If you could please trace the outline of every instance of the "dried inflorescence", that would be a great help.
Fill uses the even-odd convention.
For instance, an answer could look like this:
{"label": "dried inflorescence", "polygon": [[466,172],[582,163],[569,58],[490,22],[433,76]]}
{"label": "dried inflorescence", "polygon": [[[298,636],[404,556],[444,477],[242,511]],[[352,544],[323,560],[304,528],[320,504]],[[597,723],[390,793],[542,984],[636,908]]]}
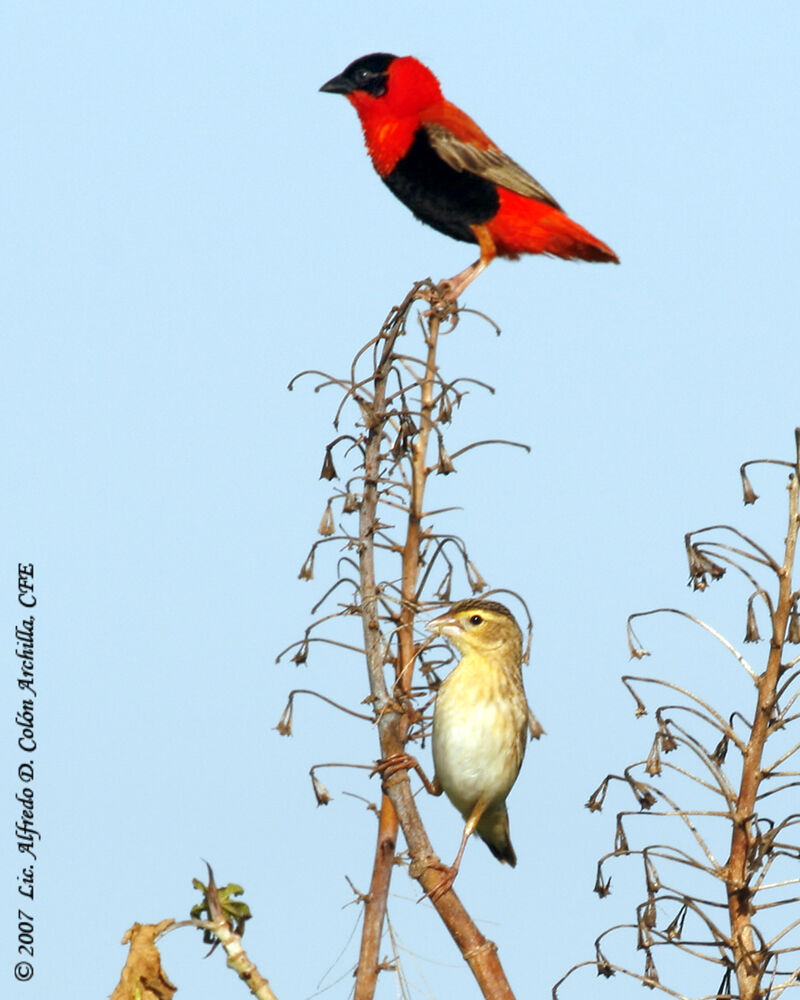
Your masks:
{"label": "dried inflorescence", "polygon": [[[670,692],[670,703],[655,709],[656,732],[647,757],[626,769],[622,776],[608,775],[586,803],[591,811],[603,809],[611,783],[622,783],[632,792],[637,809],[617,813],[613,850],[599,861],[594,891],[602,898],[610,894],[611,876],[606,870],[624,857],[640,857],[644,864],[645,900],[637,907],[635,923],[611,927],[596,940],[596,959],[574,966],[555,987],[553,993],[578,969],[591,965],[604,978],[620,973],[671,996],[687,997],[686,982],[706,984],[705,997],[768,1000],[800,985],[800,815],[797,810],[799,785],[800,657],[791,655],[788,647],[799,639],[798,594],[793,581],[799,525],[800,433],[795,433],[795,461],[765,461],[789,468],[788,528],[780,560],[737,529],[722,524],[688,534],[685,540],[692,588],[702,591],[732,566],[753,589],[745,608],[745,642],[758,643],[764,631],[769,641],[760,667],[753,667],[731,643],[702,620],[671,607],[632,616],[627,629],[632,658],[648,655],[633,632],[631,620],[653,614],[678,614],[711,634],[735,659],[755,686],[755,704],[724,714],[689,690],[660,678],[627,676],[623,680],[634,699],[636,716],[648,713],[642,688],[652,685]],[[644,960],[638,971],[608,959],[608,938],[627,929],[635,934],[635,943]],[[642,847],[642,816],[658,826],[657,842]],[[744,468],[758,463],[748,462],[741,469],[746,505],[758,499]],[[773,576],[768,588],[755,578],[766,570]],[[727,686],[718,699],[726,700],[732,691]],[[635,778],[639,770],[654,782]]]}
{"label": "dried inflorescence", "polygon": [[[450,652],[422,641],[415,642],[414,664],[399,665],[398,636],[419,611],[449,602],[459,580],[457,592],[485,593],[489,585],[469,556],[463,539],[435,529],[431,513],[421,508],[426,482],[430,475],[449,475],[456,470],[455,458],[482,444],[515,442],[477,442],[450,454],[443,435],[470,386],[490,387],[476,380],[462,377],[446,382],[433,359],[442,316],[434,309],[419,319],[426,353],[419,358],[399,351],[415,303],[432,295],[429,284],[416,284],[401,306],[392,310],[379,334],[358,351],[346,379],[307,371],[291,381],[290,390],[303,375],[323,375],[315,391],[333,386],[344,392],[333,423],[338,427],[349,401],[357,406],[356,434],[342,434],[326,446],[320,479],[338,480],[334,452],[344,449],[344,457],[355,456],[356,468],[346,487],[328,498],[317,531],[323,537],[312,545],[299,571],[299,579],[312,581],[320,546],[333,542],[344,555],[336,565],[336,581],[317,604],[315,611],[344,586],[350,587],[350,599],[308,628],[304,637],[277,657],[293,650],[292,662],[307,663],[311,634],[335,618],[362,613],[364,595],[359,558],[367,543],[375,550],[375,563],[384,579],[373,582],[376,604],[372,618],[384,645],[384,663],[393,664],[398,677],[416,666],[433,691],[438,683],[437,665]],[[408,565],[402,566],[402,555],[408,548],[408,520],[419,522],[413,570],[414,588],[409,594]],[[379,514],[365,527],[363,521],[364,495],[373,489]],[[315,639],[365,654],[366,648],[319,636]],[[425,720],[420,717],[409,738],[422,735]],[[368,446],[379,465],[367,471]],[[435,440],[434,454],[428,459],[428,439]],[[383,709],[375,703],[376,716]],[[425,696],[421,688],[413,696]]]}
{"label": "dried inflorescence", "polygon": [[[316,389],[333,387],[343,394],[333,421],[337,430],[348,409],[354,411],[354,433],[340,435],[325,447],[321,479],[334,483],[344,462],[350,463],[353,475],[327,499],[317,534],[298,576],[305,581],[315,578],[322,553],[336,547],[335,579],[314,607],[314,614],[324,607],[329,612],[309,625],[303,637],[281,652],[298,665],[314,659],[314,644],[331,644],[366,658],[369,685],[368,714],[344,710],[377,726],[380,759],[405,757],[408,743],[423,740],[429,729],[431,700],[453,652],[443,641],[424,637],[416,623],[417,614],[469,593],[482,595],[489,587],[460,537],[439,529],[434,520],[447,511],[431,509],[425,494],[430,477],[452,477],[465,453],[484,444],[516,442],[479,441],[453,451],[447,447],[445,431],[471,388],[492,388],[472,378],[446,379],[441,373],[437,350],[444,323],[456,324],[452,304],[441,301],[428,281],[415,286],[400,306],[392,310],[378,335],[357,352],[346,378],[308,372],[322,377]],[[403,830],[414,875],[428,894],[441,879],[404,767],[385,782],[378,816],[379,832],[370,890],[364,896],[364,924],[355,990],[356,1000],[372,996],[379,967],[378,952],[399,824]],[[451,891],[434,903],[487,996],[511,996],[496,954]],[[423,345],[418,356],[403,351],[409,339],[409,323],[419,302],[425,306],[418,316]],[[360,638],[336,638],[343,618],[360,618]],[[276,729],[287,736],[291,731],[293,699],[294,691]],[[318,803],[327,804],[332,798],[311,769],[312,782]],[[543,730],[531,715],[530,732],[535,737]]]}

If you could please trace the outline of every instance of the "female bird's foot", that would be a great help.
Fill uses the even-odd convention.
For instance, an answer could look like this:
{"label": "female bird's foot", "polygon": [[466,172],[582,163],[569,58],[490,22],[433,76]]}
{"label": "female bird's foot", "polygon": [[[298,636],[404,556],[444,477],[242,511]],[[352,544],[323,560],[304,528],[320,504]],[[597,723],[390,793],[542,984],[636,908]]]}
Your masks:
{"label": "female bird's foot", "polygon": [[416,758],[404,752],[398,752],[376,762],[374,767],[370,773],[370,777],[376,774],[380,773],[384,782],[389,778],[400,771],[419,770],[420,766]]}
{"label": "female bird's foot", "polygon": [[375,764],[370,776],[380,773],[382,777],[382,785],[386,785],[387,780],[399,772],[415,771],[426,789],[430,794],[438,796],[443,793],[436,778],[431,782],[425,774],[416,758],[404,752],[399,752],[390,755]]}
{"label": "female bird's foot", "polygon": [[442,863],[436,863],[429,867],[434,868],[442,873],[442,879],[433,887],[424,894],[418,901],[419,902],[427,898],[434,903],[440,899],[444,894],[452,889],[456,877],[458,873],[458,866],[449,866]]}

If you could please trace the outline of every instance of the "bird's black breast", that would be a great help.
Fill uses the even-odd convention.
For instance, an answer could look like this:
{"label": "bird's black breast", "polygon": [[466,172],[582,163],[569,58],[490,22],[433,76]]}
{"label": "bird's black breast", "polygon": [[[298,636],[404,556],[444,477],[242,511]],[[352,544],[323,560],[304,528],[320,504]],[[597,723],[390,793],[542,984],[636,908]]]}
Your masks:
{"label": "bird's black breast", "polygon": [[424,128],[419,128],[406,155],[400,159],[394,169],[383,179],[392,192],[409,208],[418,219],[445,234],[461,241],[477,243],[469,225],[483,224],[495,215],[499,207],[499,198],[495,184],[467,171],[458,171],[446,164],[433,149]]}

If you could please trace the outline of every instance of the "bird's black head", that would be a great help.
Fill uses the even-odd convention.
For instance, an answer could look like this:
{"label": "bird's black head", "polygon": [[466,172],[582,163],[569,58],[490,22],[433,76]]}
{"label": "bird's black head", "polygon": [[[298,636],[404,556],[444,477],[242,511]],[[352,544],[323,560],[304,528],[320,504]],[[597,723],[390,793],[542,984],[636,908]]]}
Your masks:
{"label": "bird's black head", "polygon": [[363,91],[374,97],[382,97],[386,92],[389,66],[395,59],[395,55],[384,53],[374,53],[355,60],[341,73],[325,83],[319,90],[323,92],[347,95],[356,91]]}

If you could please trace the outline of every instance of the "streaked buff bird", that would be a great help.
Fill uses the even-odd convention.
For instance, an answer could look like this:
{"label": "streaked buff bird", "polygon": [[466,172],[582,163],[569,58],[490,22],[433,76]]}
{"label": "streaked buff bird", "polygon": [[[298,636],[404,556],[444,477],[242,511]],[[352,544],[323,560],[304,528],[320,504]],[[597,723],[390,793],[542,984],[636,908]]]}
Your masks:
{"label": "streaked buff bird", "polygon": [[434,786],[442,789],[466,821],[459,851],[442,884],[434,892],[438,896],[453,884],[470,834],[477,833],[499,861],[515,866],[517,858],[510,840],[506,799],[518,776],[525,752],[529,713],[522,677],[523,637],[513,614],[501,603],[479,599],[468,599],[457,603],[427,625],[429,630],[447,638],[461,654],[461,659],[439,688],[434,709],[432,745],[435,770]]}

